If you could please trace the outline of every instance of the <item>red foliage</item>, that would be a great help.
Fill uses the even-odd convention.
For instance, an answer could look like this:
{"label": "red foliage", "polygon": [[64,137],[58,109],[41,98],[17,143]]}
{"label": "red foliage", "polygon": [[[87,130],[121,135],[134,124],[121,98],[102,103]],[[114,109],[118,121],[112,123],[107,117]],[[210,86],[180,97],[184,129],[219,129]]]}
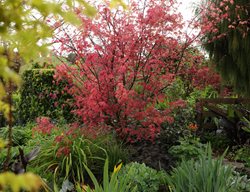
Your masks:
{"label": "red foliage", "polygon": [[[218,90],[220,88],[219,86],[220,80],[220,76],[214,72],[208,67],[203,67],[199,69],[196,69],[192,79],[193,81],[193,86],[196,87],[200,88],[204,88],[209,85],[210,85],[214,86],[212,87]],[[190,70],[192,70],[191,68]]]}
{"label": "red foliage", "polygon": [[[176,71],[176,75],[178,75],[187,87],[192,90],[185,90],[187,93],[193,90],[195,88],[202,89],[209,85],[218,90],[220,89],[220,81],[221,83],[220,75],[213,70],[214,67],[211,66],[205,58],[205,57],[197,48],[191,47],[190,47],[183,53],[183,57],[181,63],[177,67],[175,66],[174,70]],[[172,67],[173,69],[173,66],[169,66],[167,67]]]}
{"label": "red foliage", "polygon": [[57,67],[57,71],[55,77],[58,81],[67,79],[69,86],[67,90],[74,98],[75,102],[75,108],[74,113],[79,116],[86,126],[91,129],[94,127],[100,127],[108,129],[113,128],[121,138],[125,138],[131,142],[144,139],[153,141],[160,130],[160,124],[165,121],[173,122],[173,118],[170,115],[171,109],[177,106],[178,102],[170,103],[170,108],[163,110],[156,109],[155,105],[161,98],[165,97],[164,91],[172,82],[177,74],[179,75],[185,67],[183,61],[186,56],[186,50],[193,41],[184,34],[182,28],[183,24],[181,16],[176,13],[174,1],[150,0],[143,4],[137,4],[136,1],[130,1],[130,5],[127,11],[117,10],[110,10],[107,5],[103,4],[98,6],[99,13],[97,17],[92,20],[83,15],[78,14],[84,24],[72,34],[72,29],[60,28],[59,35],[55,38],[55,42],[60,44],[59,54],[72,53],[76,53],[76,61],[74,65],[63,64]]}
{"label": "red foliage", "polygon": [[[246,2],[244,5],[244,1],[224,0],[220,1],[203,1],[200,8],[199,7],[200,13],[200,20],[195,23],[195,25],[199,27],[201,30],[200,34],[211,34],[209,39],[205,39],[209,42],[225,37],[230,30],[233,30],[237,28],[237,33],[241,33],[242,37],[244,37],[248,34],[249,28],[249,21],[250,23],[249,17],[245,17],[244,14],[248,15],[248,12],[249,8]],[[221,29],[220,28],[220,24],[224,21],[226,21],[228,30],[225,29],[223,33],[220,33]]]}
{"label": "red foliage", "polygon": [[67,157],[70,153],[70,149],[69,146],[62,146],[64,147],[60,147],[57,151],[56,156],[59,157],[63,155],[64,157],[66,155]]}
{"label": "red foliage", "polygon": [[52,123],[51,122],[49,117],[38,117],[36,120],[37,126],[33,128],[33,131],[36,131],[43,134],[51,134],[52,129],[57,129],[55,125]]}

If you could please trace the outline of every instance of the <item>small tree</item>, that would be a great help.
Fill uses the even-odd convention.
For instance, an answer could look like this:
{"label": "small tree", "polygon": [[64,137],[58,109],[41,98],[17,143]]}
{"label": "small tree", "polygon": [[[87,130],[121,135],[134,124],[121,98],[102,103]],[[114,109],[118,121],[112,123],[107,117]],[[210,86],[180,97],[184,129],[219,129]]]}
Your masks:
{"label": "small tree", "polygon": [[[168,107],[160,110],[155,107],[157,103],[162,102],[165,97],[165,91],[177,75],[187,70],[190,66],[186,65],[184,61],[190,61],[197,56],[188,53],[187,49],[194,40],[183,33],[182,26],[184,26],[181,15],[176,12],[176,5],[174,1],[161,1],[151,0],[138,3],[131,0],[126,11],[120,9],[112,10],[105,4],[98,5],[98,13],[96,18],[91,20],[81,14],[79,14],[83,24],[72,33],[72,28],[60,28],[58,32],[58,36],[55,36],[55,42],[60,44],[60,49],[55,50],[61,55],[68,53],[75,54],[75,64],[71,65],[63,64],[57,67],[57,73],[55,76],[58,81],[66,79],[70,85],[67,91],[74,96],[76,109],[74,113],[79,116],[87,127],[95,127],[110,128],[116,131],[119,136],[128,140],[126,141],[134,141],[144,139],[152,141],[160,130],[160,124],[165,121],[172,122],[173,120],[170,114],[171,110],[177,106],[181,106],[184,102],[176,101],[168,104]],[[190,65],[195,65],[194,59]]]}

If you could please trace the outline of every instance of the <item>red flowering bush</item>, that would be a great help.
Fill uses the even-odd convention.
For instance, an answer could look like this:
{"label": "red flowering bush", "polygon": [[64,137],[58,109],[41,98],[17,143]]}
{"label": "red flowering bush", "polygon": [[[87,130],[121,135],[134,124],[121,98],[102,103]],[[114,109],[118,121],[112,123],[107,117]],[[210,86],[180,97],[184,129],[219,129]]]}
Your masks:
{"label": "red flowering bush", "polygon": [[209,63],[209,60],[205,58],[204,54],[198,49],[193,47],[191,47],[184,53],[183,62],[183,64],[178,66],[178,71],[175,67],[176,74],[183,82],[184,83],[184,87],[185,95],[188,96],[195,88],[198,89],[203,89],[207,86],[212,86],[214,89],[219,90],[221,81],[220,75],[214,70],[215,67]]}
{"label": "red flowering bush", "polygon": [[48,117],[38,117],[36,120],[37,126],[33,128],[33,131],[37,131],[39,133],[47,135],[45,134],[51,134],[52,130],[57,128],[56,127],[53,123],[52,124],[50,118]]}
{"label": "red flowering bush", "polygon": [[[118,136],[130,142],[137,141],[143,139],[153,141],[160,130],[161,123],[166,121],[173,122],[171,115],[171,111],[174,107],[182,106],[182,102],[174,102],[168,103],[168,107],[160,110],[155,107],[165,96],[165,91],[173,81],[176,75],[179,75],[183,68],[186,72],[184,60],[190,59],[190,54],[186,54],[187,49],[193,41],[190,37],[183,33],[182,27],[184,24],[180,15],[176,11],[176,4],[172,1],[165,1],[151,0],[141,4],[137,4],[136,1],[130,1],[127,11],[122,11],[121,9],[111,10],[108,5],[102,4],[97,7],[99,11],[96,18],[92,20],[83,15],[79,14],[83,24],[73,34],[66,28],[62,27],[57,29],[59,34],[55,38],[55,43],[61,44],[57,54],[73,53],[77,56],[74,65],[63,64],[57,67],[57,71],[55,75],[56,81],[66,80],[69,84],[67,92],[72,95],[75,101],[75,108],[74,113],[84,122],[85,126],[91,129],[93,127],[102,127],[102,129],[111,129],[115,130]],[[186,43],[180,43],[185,40]]]}
{"label": "red flowering bush", "polygon": [[40,117],[36,119],[36,122],[37,124],[32,130],[34,136],[36,132],[45,136],[51,137],[55,137],[53,145],[55,145],[59,144],[58,147],[58,149],[56,149],[57,153],[56,151],[57,156],[66,155],[68,155],[70,152],[69,145],[71,144],[70,140],[72,139],[67,138],[67,136],[74,137],[74,134],[72,134],[73,130],[72,132],[73,129],[71,129],[64,134],[64,130],[60,135],[60,130],[52,123],[50,118],[48,117]]}
{"label": "red flowering bush", "polygon": [[[209,85],[212,85],[213,88],[218,90],[220,85],[220,76],[216,73],[207,67],[202,67],[202,68],[194,70],[195,72],[193,76],[192,82],[194,87],[200,88],[204,88]],[[192,71],[192,69],[189,70]]]}
{"label": "red flowering bush", "polygon": [[83,137],[90,140],[94,140],[98,137],[101,137],[106,134],[103,130],[100,130],[100,128],[93,128],[91,129],[87,127],[81,126],[78,123],[66,124],[59,128],[54,124],[52,123],[50,118],[48,117],[40,117],[36,119],[36,121],[37,125],[33,128],[32,133],[33,131],[33,136],[37,133],[42,135],[42,137],[47,137],[53,140],[52,145],[54,146],[56,154],[57,157],[66,156],[70,154],[74,149],[72,149],[72,143],[75,141],[79,140],[79,138]]}

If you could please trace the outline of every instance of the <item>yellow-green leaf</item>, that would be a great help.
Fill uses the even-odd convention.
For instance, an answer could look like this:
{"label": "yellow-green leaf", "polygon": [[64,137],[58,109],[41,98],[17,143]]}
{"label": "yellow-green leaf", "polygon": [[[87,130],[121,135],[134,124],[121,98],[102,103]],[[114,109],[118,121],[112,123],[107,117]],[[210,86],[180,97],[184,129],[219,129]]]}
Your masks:
{"label": "yellow-green leaf", "polygon": [[113,8],[115,8],[119,6],[119,5],[123,7],[125,10],[127,7],[127,5],[121,0],[112,0],[110,3],[110,7]]}
{"label": "yellow-green leaf", "polygon": [[40,177],[32,173],[26,173],[19,175],[17,175],[11,172],[5,172],[0,174],[0,186],[5,189],[5,188],[9,187],[11,188],[13,192],[18,192],[22,190],[23,189],[29,191],[39,191],[40,187],[44,184],[43,183]]}
{"label": "yellow-green leaf", "polygon": [[4,148],[6,146],[6,142],[2,139],[0,137],[0,149]]}
{"label": "yellow-green leaf", "polygon": [[79,19],[76,14],[75,14],[71,12],[65,12],[63,16],[63,17],[65,21],[70,23],[74,25],[80,25],[81,23]]}
{"label": "yellow-green leaf", "polygon": [[92,17],[94,17],[96,15],[97,11],[95,8],[88,3],[84,1],[82,1],[82,3],[85,8],[84,12],[87,16]]}

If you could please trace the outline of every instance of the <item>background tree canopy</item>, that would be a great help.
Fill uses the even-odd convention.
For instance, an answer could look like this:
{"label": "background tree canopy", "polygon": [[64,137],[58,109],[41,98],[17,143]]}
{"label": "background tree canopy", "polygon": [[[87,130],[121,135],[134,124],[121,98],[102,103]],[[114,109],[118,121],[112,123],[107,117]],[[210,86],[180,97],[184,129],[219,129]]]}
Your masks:
{"label": "background tree canopy", "polygon": [[[221,74],[224,80],[231,82],[237,91],[243,95],[250,95],[250,53],[250,4],[249,0],[222,1],[218,0],[207,0],[206,3],[209,7],[206,14],[204,14],[201,20],[203,23],[205,16],[212,23],[216,17],[218,22],[213,26],[211,30],[206,33],[202,41],[205,43],[205,48],[209,53],[211,58],[215,61],[217,69]],[[218,8],[215,12],[214,8]]]}

